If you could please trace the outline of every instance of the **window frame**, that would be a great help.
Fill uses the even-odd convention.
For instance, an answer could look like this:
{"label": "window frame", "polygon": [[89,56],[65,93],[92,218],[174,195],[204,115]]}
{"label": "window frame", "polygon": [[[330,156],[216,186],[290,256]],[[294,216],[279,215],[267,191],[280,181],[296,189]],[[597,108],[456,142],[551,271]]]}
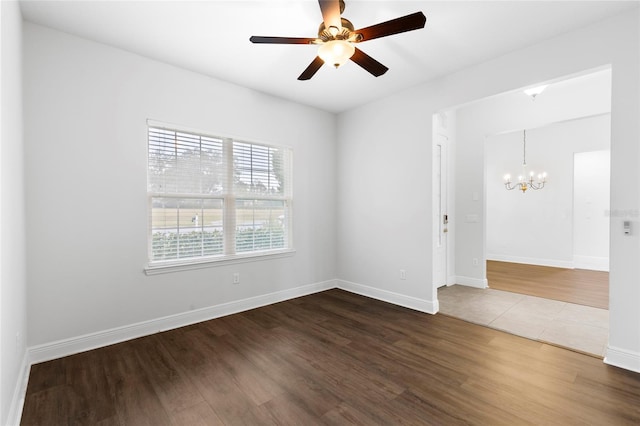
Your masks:
{"label": "window frame", "polygon": [[[147,263],[144,269],[145,275],[150,275],[256,261],[293,256],[295,252],[293,240],[293,151],[291,147],[229,136],[214,135],[210,132],[147,119],[146,134],[147,165],[146,169],[147,223]],[[215,138],[223,141],[223,152],[227,186],[222,193],[206,194],[154,192],[150,187],[150,160],[149,133],[152,128],[187,134],[200,137]],[[223,219],[222,223],[223,241],[223,254],[171,259],[153,260],[153,234],[152,211],[154,198],[165,198],[169,199],[222,200]],[[262,147],[284,150],[288,158],[286,173],[285,190],[282,194],[246,193],[237,193],[233,181],[234,165],[233,147],[234,143],[254,145]],[[284,241],[285,247],[261,250],[244,251],[239,253],[236,250],[236,215],[237,211],[236,204],[237,200],[248,200],[252,201],[265,200],[282,202],[285,213],[284,224]]]}

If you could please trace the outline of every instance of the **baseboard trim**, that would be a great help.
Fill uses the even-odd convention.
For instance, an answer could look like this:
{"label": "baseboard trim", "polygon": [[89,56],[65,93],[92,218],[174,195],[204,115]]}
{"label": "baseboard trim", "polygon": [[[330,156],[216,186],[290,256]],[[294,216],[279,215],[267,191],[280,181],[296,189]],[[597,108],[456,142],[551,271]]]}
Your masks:
{"label": "baseboard trim", "polygon": [[336,279],[321,282],[231,302],[133,324],[35,346],[28,349],[29,359],[31,364],[47,361],[133,339],[229,315],[275,303],[323,291],[337,287]]}
{"label": "baseboard trim", "polygon": [[25,400],[28,381],[30,372],[31,364],[28,353],[26,350],[19,371],[18,378],[9,409],[6,425],[19,425],[21,418]]}
{"label": "baseboard trim", "polygon": [[[50,360],[148,335],[197,323],[299,297],[337,288],[357,294],[430,314],[436,314],[439,309],[439,302],[422,299],[343,280],[334,279],[222,304],[125,326],[36,346],[28,348],[22,362],[19,379],[11,403],[7,424],[19,424],[23,408],[31,365]],[[640,353],[628,351],[613,347],[608,347],[604,362],[613,366],[640,373]],[[455,280],[458,284],[481,288],[487,288],[487,280],[456,275]]]}
{"label": "baseboard trim", "polygon": [[604,257],[582,256],[575,255],[573,263],[575,267],[573,268],[600,271],[609,272],[609,257]]}
{"label": "baseboard trim", "polygon": [[439,309],[439,301],[431,301],[401,294],[344,280],[337,280],[337,288],[357,294],[408,308],[418,311],[436,315]]}
{"label": "baseboard trim", "polygon": [[616,347],[608,346],[606,352],[604,363],[617,367],[640,373],[640,353],[626,350]]}
{"label": "baseboard trim", "polygon": [[488,288],[488,279],[484,278],[485,279],[462,276],[455,276],[455,283],[461,285],[478,288],[485,289],[483,288]]}
{"label": "baseboard trim", "polygon": [[514,256],[495,254],[488,254],[486,257],[487,260],[526,264],[571,269],[575,268],[573,261],[567,261],[552,259],[548,259],[534,258]]}
{"label": "baseboard trim", "polygon": [[28,360],[28,366],[90,350],[173,329],[245,311],[334,288],[338,288],[358,294],[431,314],[438,313],[438,301],[429,301],[346,281],[334,279],[322,282],[276,292],[186,312],[128,325],[30,347],[27,352]]}

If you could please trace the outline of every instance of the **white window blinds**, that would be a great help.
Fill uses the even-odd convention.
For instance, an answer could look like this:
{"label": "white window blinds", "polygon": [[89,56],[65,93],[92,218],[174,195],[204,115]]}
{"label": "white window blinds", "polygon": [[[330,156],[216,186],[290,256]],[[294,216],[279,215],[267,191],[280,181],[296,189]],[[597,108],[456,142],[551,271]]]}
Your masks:
{"label": "white window blinds", "polygon": [[240,255],[267,253],[291,248],[291,214],[292,190],[291,179],[292,157],[290,149],[198,134],[160,127],[149,127],[148,132],[149,258],[150,263],[171,262],[224,259]]}
{"label": "white window blinds", "polygon": [[157,128],[149,128],[149,191],[160,194],[222,194],[227,185],[223,152],[224,140]]}

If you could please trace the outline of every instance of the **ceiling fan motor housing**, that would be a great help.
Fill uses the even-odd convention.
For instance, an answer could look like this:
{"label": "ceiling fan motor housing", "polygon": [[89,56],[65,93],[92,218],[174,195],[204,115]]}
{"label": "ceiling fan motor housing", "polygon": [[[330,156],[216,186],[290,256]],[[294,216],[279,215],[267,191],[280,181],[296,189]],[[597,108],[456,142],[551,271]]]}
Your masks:
{"label": "ceiling fan motor housing", "polygon": [[[318,38],[324,42],[335,40],[341,40],[360,41],[358,40],[350,40],[355,37],[353,36],[358,37],[360,35],[354,33],[355,30],[353,24],[347,19],[341,17],[341,29],[334,29],[334,27],[327,28],[324,22],[320,24],[318,32]],[[331,31],[333,28],[333,32]]]}

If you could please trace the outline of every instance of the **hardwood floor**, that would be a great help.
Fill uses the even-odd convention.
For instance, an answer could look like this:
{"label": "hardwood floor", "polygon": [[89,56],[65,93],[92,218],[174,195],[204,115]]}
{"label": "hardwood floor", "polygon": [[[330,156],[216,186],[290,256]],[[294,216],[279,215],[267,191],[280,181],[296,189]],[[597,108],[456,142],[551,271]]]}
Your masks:
{"label": "hardwood floor", "polygon": [[324,292],[32,366],[22,421],[24,425],[96,424],[105,425],[281,425],[348,424],[377,425],[417,424],[459,425],[588,424],[611,425],[640,423],[640,374],[608,366],[598,359],[441,315],[428,315],[339,290]]}
{"label": "hardwood floor", "polygon": [[609,303],[609,273],[605,272],[575,269],[569,269],[495,261],[487,261],[487,277],[490,288],[500,290],[518,293],[604,309],[608,309]]}

